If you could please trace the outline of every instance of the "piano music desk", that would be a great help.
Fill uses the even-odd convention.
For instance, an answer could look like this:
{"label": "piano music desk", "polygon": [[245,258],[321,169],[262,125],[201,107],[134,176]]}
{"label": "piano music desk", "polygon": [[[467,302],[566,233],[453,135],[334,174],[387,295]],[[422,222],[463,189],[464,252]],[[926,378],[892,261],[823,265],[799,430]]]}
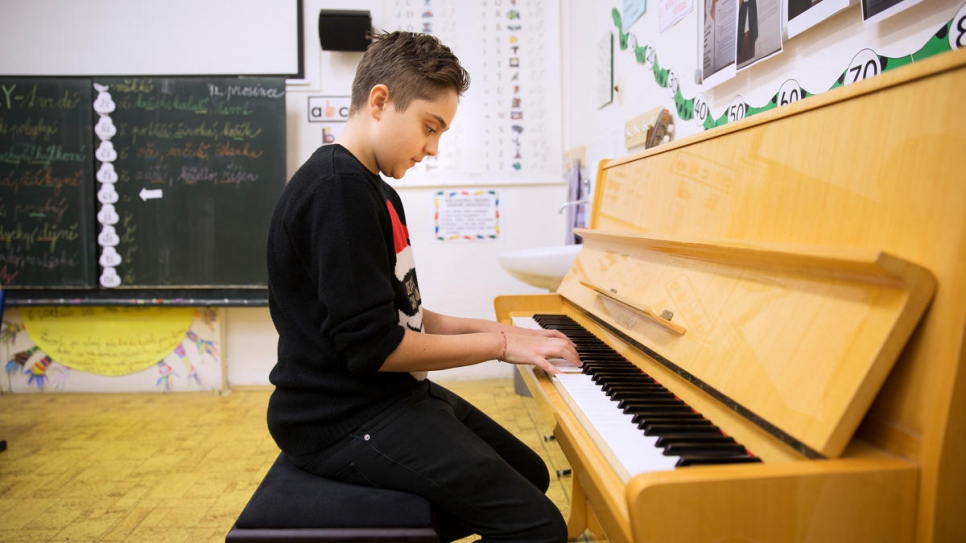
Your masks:
{"label": "piano music desk", "polygon": [[[494,302],[498,320],[551,312],[570,316],[757,455],[762,463],[702,466],[627,474],[595,438],[593,423],[571,407],[550,378],[538,370],[521,369],[526,384],[555,426],[554,434],[572,466],[571,537],[590,528],[616,542],[952,542],[966,539],[966,466],[966,264],[966,185],[963,166],[966,149],[966,51],[953,51],[759,115],[601,165],[585,244],[556,294],[498,297]],[[681,330],[661,325],[662,313]]]}

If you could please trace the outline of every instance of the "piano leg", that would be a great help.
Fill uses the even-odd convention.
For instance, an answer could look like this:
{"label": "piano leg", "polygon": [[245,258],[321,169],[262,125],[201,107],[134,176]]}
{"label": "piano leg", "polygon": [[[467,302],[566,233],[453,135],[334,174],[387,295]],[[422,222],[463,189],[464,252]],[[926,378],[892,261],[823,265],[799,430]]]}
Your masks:
{"label": "piano leg", "polygon": [[588,513],[589,507],[586,495],[576,476],[572,478],[572,485],[569,514],[566,522],[568,529],[568,538],[572,540],[582,535],[588,529]]}

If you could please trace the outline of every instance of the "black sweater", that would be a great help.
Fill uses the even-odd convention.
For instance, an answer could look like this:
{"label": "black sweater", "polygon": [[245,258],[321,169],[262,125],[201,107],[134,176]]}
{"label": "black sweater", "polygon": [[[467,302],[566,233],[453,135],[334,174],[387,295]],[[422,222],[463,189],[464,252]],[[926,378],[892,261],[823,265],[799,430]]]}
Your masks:
{"label": "black sweater", "polygon": [[271,221],[268,243],[268,284],[270,313],[279,335],[277,363],[270,373],[270,382],[276,386],[269,403],[267,416],[270,433],[283,451],[293,454],[312,452],[332,443],[412,390],[418,381],[408,373],[378,373],[386,357],[398,346],[404,334],[404,326],[422,332],[421,303],[401,200],[395,190],[367,169],[343,147],[335,144],[320,147],[292,178],[280,196]]}

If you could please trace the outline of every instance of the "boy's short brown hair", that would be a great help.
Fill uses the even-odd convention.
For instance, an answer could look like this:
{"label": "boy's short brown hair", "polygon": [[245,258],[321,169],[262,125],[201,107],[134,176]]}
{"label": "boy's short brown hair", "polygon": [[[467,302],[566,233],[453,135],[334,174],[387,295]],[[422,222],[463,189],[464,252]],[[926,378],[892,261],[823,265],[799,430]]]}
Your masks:
{"label": "boy's short brown hair", "polygon": [[352,87],[350,114],[365,107],[371,90],[375,85],[384,84],[389,90],[389,96],[397,110],[405,111],[414,99],[432,100],[451,88],[461,95],[469,88],[469,75],[449,48],[432,35],[401,31],[371,35],[372,41],[357,68]]}

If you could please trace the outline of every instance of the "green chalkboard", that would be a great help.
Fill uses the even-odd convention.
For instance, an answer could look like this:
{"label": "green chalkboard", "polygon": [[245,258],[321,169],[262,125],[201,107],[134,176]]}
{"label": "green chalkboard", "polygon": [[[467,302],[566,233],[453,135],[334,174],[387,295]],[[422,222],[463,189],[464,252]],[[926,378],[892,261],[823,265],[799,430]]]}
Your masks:
{"label": "green chalkboard", "polygon": [[24,79],[0,78],[0,288],[92,288],[96,286],[95,247],[93,240],[92,144],[91,87],[88,80],[35,78]]}
{"label": "green chalkboard", "polygon": [[274,205],[286,180],[285,123],[285,86],[283,78],[93,78],[92,104],[97,208],[98,282],[102,288],[263,288],[267,283],[265,260],[268,225]]}

